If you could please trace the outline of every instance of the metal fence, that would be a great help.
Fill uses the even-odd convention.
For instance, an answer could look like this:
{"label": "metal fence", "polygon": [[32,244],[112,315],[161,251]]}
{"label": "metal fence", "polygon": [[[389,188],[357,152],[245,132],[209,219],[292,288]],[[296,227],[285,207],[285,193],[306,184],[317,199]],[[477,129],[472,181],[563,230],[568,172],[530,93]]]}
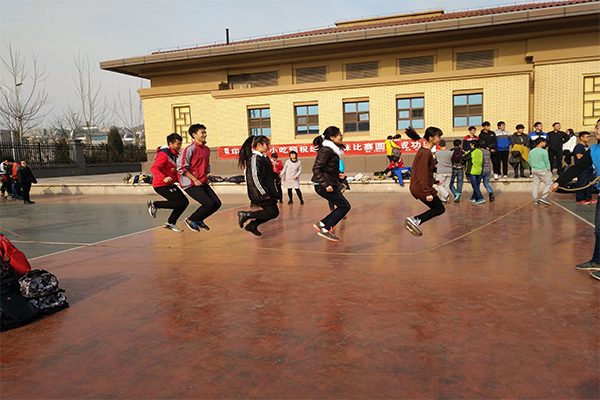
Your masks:
{"label": "metal fence", "polygon": [[112,146],[107,144],[95,145],[91,145],[83,144],[83,151],[86,164],[99,164],[122,163],[143,162],[147,161],[146,150],[144,146],[126,145],[122,146],[124,151],[120,152]]}
{"label": "metal fence", "polygon": [[71,157],[70,152],[71,146],[67,144],[43,144],[39,143],[31,144],[14,144],[11,142],[0,142],[0,153],[2,160],[10,157],[19,162],[23,160],[27,161],[29,165],[34,166],[65,165],[69,165],[74,163]]}

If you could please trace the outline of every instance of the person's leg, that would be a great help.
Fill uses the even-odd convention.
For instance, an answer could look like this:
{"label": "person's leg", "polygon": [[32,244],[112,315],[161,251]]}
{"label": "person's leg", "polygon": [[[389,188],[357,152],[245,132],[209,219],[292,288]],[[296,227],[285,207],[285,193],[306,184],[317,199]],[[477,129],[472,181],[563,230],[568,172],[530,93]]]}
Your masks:
{"label": "person's leg", "polygon": [[509,152],[507,151],[502,151],[501,154],[502,169],[503,173],[504,176],[508,176],[508,170],[509,162],[508,164],[509,156]]}
{"label": "person's leg", "polygon": [[471,200],[477,200],[476,193],[477,189],[476,189],[478,184],[477,181],[477,175],[467,174],[467,177],[469,181],[471,184],[473,191],[473,193],[470,199]]}
{"label": "person's leg", "polygon": [[435,217],[440,215],[445,212],[445,208],[442,202],[438,196],[434,196],[431,202],[419,200],[424,204],[430,208],[423,213],[415,217],[420,221],[420,225]]}
{"label": "person's leg", "polygon": [[488,193],[493,195],[493,189],[492,189],[490,184],[489,183],[491,177],[491,173],[490,172],[486,172],[482,174],[482,178],[483,184],[485,188]]}
{"label": "person's leg", "polygon": [[595,222],[595,228],[594,232],[595,236],[595,244],[593,256],[591,261],[597,264],[600,264],[600,202],[596,203]]}
{"label": "person's leg", "polygon": [[[594,179],[593,172],[588,169],[584,171],[578,175],[577,180],[576,188],[581,188],[585,186]],[[592,196],[591,197],[593,188],[592,187],[584,189],[575,191],[576,202],[578,202],[591,200]]]}
{"label": "person's leg", "polygon": [[491,159],[492,167],[494,175],[500,175],[501,172],[500,167],[500,161],[499,152],[495,151],[496,152],[491,152]]}
{"label": "person's leg", "polygon": [[332,192],[327,192],[326,189],[319,185],[314,187],[319,195],[335,205],[335,209],[331,212],[326,217],[321,220],[321,222],[326,230],[330,230],[332,226],[336,225],[350,210],[351,208],[350,204],[339,190],[338,188],[334,188]]}
{"label": "person's leg", "polygon": [[450,188],[449,188],[451,176],[450,174],[437,174],[436,179],[437,177],[437,180],[442,182],[442,184],[438,186],[440,193],[440,200],[443,202],[447,202],[450,195]]}
{"label": "person's leg", "polygon": [[268,221],[276,218],[279,214],[279,209],[276,202],[271,204],[261,205],[262,209],[260,210],[250,212],[250,218],[255,219],[246,225],[255,228],[264,223]]}
{"label": "person's leg", "polygon": [[547,197],[549,193],[549,190],[553,182],[552,181],[552,172],[548,171],[543,171],[542,175],[541,177],[544,184],[544,188],[542,193],[543,195],[541,199],[545,202],[548,202]]}
{"label": "person's leg", "polygon": [[287,189],[288,197],[289,199],[288,204],[292,204],[293,203],[292,190],[293,189],[289,188]]}
{"label": "person's leg", "polygon": [[541,180],[540,175],[540,171],[532,170],[532,195],[535,200],[538,196],[539,186]]}
{"label": "person's leg", "polygon": [[280,177],[276,177],[275,180],[275,185],[279,202],[282,202],[283,195],[282,190],[281,181],[282,181]]}
{"label": "person's leg", "polygon": [[453,196],[455,197],[458,192],[457,193],[457,188],[455,185],[455,183],[457,179],[457,169],[453,169],[452,172],[452,174],[450,180],[450,190]]}
{"label": "person's leg", "polygon": [[394,167],[393,172],[397,178],[400,186],[404,186],[404,184],[402,174],[402,168],[395,168]]}
{"label": "person's leg", "polygon": [[186,193],[201,205],[188,219],[197,223],[201,222],[218,210],[221,206],[221,202],[217,196],[209,185],[203,185],[199,186],[193,186],[187,189]]}
{"label": "person's leg", "polygon": [[22,184],[22,196],[25,204],[30,202],[30,195],[31,183],[24,183],[26,184]]}
{"label": "person's leg", "polygon": [[463,190],[464,178],[464,170],[462,169],[458,169],[457,172],[457,194],[461,194]]}
{"label": "person's leg", "polygon": [[572,156],[570,151],[568,150],[563,150],[564,161],[569,167],[571,164]]}
{"label": "person's leg", "polygon": [[153,188],[158,194],[167,199],[167,201],[156,201],[153,203],[155,208],[160,209],[173,209],[168,219],[168,223],[175,225],[179,218],[183,213],[189,204],[189,200],[179,188],[175,186],[162,186],[162,187]]}
{"label": "person's leg", "polygon": [[302,205],[303,204],[304,204],[302,192],[301,192],[300,188],[296,188],[298,189],[295,189],[295,191]]}

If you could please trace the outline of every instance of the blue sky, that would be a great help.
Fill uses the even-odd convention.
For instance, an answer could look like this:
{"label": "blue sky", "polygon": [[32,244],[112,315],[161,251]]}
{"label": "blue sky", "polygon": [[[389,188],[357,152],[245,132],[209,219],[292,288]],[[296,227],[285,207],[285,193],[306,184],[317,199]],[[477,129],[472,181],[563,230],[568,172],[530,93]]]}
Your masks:
{"label": "blue sky", "polygon": [[[67,108],[68,103],[75,104],[74,81],[76,74],[73,60],[78,53],[85,54],[96,68],[93,77],[101,82],[107,101],[114,99],[118,91],[136,90],[141,85],[138,79],[100,70],[98,66],[101,61],[144,55],[159,49],[223,42],[225,38],[225,28],[229,28],[231,40],[246,39],[250,37],[268,36],[333,26],[336,21],[435,9],[451,11],[540,2],[540,0],[508,2],[500,0],[265,0],[198,0],[194,1],[162,0],[0,0],[0,56],[6,57],[6,42],[10,42],[30,58],[32,50],[38,54],[39,60],[45,64],[48,75],[46,87],[54,101],[53,114]],[[6,78],[4,67],[0,65],[0,77]],[[144,88],[150,84],[144,80]]]}

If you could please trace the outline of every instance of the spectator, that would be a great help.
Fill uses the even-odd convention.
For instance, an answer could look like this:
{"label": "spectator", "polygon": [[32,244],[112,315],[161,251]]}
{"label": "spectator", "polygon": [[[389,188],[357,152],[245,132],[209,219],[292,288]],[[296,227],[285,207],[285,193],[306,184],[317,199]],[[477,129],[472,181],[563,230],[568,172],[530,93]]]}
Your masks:
{"label": "spectator", "polygon": [[536,122],[534,125],[534,130],[529,133],[528,137],[530,148],[530,149],[535,147],[535,140],[541,136],[548,140],[548,136],[547,134],[543,132],[543,124],[540,122]]}
{"label": "spectator", "polygon": [[479,140],[479,138],[476,134],[476,129],[473,125],[468,128],[468,135],[464,137],[463,141],[462,142],[462,149],[465,153],[471,149],[470,144],[471,141],[475,140]]}
{"label": "spectator", "polygon": [[[491,154],[491,161],[493,165],[496,165],[498,157],[497,150],[497,140],[495,131],[490,131],[490,123],[486,120],[482,125],[483,128],[480,132],[479,139],[483,141],[483,145],[482,143],[480,148],[489,150]],[[499,175],[496,173],[494,173],[494,179],[499,179]]]}
{"label": "spectator", "polygon": [[8,199],[12,197],[12,173],[11,175],[12,167],[12,159],[8,157],[0,164],[0,177],[2,182],[1,191],[2,198]]}
{"label": "spectator", "polygon": [[[535,141],[535,147],[529,154],[529,161],[531,166],[533,183],[532,188],[532,195],[534,199],[534,204],[536,205],[540,203],[548,205],[552,205],[547,198],[548,192],[552,183],[552,174],[547,150],[545,148],[547,145],[547,138],[540,136]],[[539,192],[539,186],[542,181],[545,186],[543,192],[543,196],[539,200],[537,199]]]}
{"label": "spectator", "polygon": [[[457,139],[453,141],[454,147],[452,154],[452,175],[450,185],[450,189],[454,197],[454,202],[456,203],[460,202],[461,195],[463,186],[464,174],[464,164],[462,160],[462,155],[465,153],[461,147],[461,141]],[[453,184],[456,180],[456,186]]]}
{"label": "spectator", "polygon": [[486,203],[480,190],[481,179],[483,159],[483,152],[479,149],[480,145],[480,141],[471,141],[471,150],[465,153],[462,158],[465,163],[465,171],[473,189],[473,194],[469,200],[470,201],[477,204]]}
{"label": "spectator", "polygon": [[[575,166],[577,166],[579,162],[588,150],[591,137],[589,132],[584,131],[579,133],[579,142],[575,147],[573,153]],[[596,203],[596,200],[592,200],[592,194],[593,188],[589,186],[588,188],[576,191],[575,193],[576,199],[576,204],[585,205]],[[576,188],[580,188],[587,185],[591,181],[594,179],[594,173],[593,166],[591,166],[584,170],[578,175]]]}
{"label": "spectator", "polygon": [[517,178],[521,177],[525,178],[525,169],[529,169],[528,157],[529,149],[528,137],[524,133],[525,126],[519,123],[516,127],[517,132],[514,133],[511,137],[511,148],[510,148],[512,163],[514,170],[514,177]]}
{"label": "spectator", "polygon": [[[489,150],[482,148],[481,151],[483,156],[482,163],[482,171],[481,176],[483,184],[485,188],[489,195],[489,201],[493,202],[495,199],[492,188],[489,183],[491,176],[492,171],[491,160],[491,154]],[[479,144],[483,147],[483,143]]]}
{"label": "spectator", "polygon": [[504,121],[497,122],[498,129],[495,131],[497,144],[497,149],[496,164],[493,165],[494,174],[498,175],[502,174],[503,178],[508,178],[508,164],[509,152],[511,144],[511,140],[509,132],[505,129],[506,125]]}
{"label": "spectator", "polygon": [[17,169],[21,167],[20,166],[17,162],[12,162],[11,165],[12,171],[11,175],[12,187],[13,199],[18,200],[23,200],[21,189],[20,185],[18,181],[18,173]]}
{"label": "spectator", "polygon": [[556,168],[558,174],[562,173],[562,160],[563,146],[569,139],[568,135],[564,132],[560,130],[562,125],[556,121],[553,125],[553,130],[548,133],[548,150],[551,167],[551,169]]}
{"label": "spectator", "polygon": [[282,170],[281,175],[283,182],[283,187],[287,189],[288,197],[289,199],[288,204],[293,204],[292,189],[295,189],[297,195],[300,201],[300,205],[304,204],[302,193],[300,189],[300,184],[299,179],[302,172],[302,166],[301,162],[297,159],[297,152],[292,150],[289,154],[289,160],[286,161],[285,165]]}
{"label": "spectator", "polygon": [[439,143],[440,149],[435,153],[435,157],[437,165],[436,179],[438,182],[440,194],[440,198],[443,203],[447,203],[450,195],[450,183],[452,176],[452,158],[453,150],[446,150],[446,141],[442,138]]}
{"label": "spectator", "polygon": [[282,185],[281,172],[283,169],[283,164],[278,158],[278,154],[274,152],[271,155],[271,162],[273,167],[274,177],[274,181],[277,192],[278,198],[279,203],[282,203]]}
{"label": "spectator", "polygon": [[386,154],[390,162],[400,157],[401,153],[401,149],[399,145],[394,141],[392,135],[388,136],[385,142],[386,150]]}
{"label": "spectator", "polygon": [[577,143],[577,137],[574,133],[573,129],[570,128],[565,131],[569,139],[563,146],[563,151],[564,161],[567,165],[568,168],[574,164],[572,159],[573,155],[573,151]]}
{"label": "spectator", "polygon": [[23,160],[17,170],[18,179],[18,183],[21,187],[24,204],[33,204],[36,203],[30,200],[30,191],[32,183],[37,183],[37,181],[28,165],[26,161]]}

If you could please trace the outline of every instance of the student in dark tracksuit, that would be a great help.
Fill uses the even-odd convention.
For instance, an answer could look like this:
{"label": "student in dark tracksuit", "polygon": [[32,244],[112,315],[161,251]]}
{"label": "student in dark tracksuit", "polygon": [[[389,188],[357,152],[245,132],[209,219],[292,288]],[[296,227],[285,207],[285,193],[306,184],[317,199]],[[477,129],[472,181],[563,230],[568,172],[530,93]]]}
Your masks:
{"label": "student in dark tracksuit", "polygon": [[311,180],[314,184],[316,193],[335,207],[327,216],[312,226],[317,230],[318,235],[331,241],[337,241],[340,239],[332,233],[337,223],[344,218],[351,208],[350,204],[341,192],[340,187],[341,180],[345,179],[345,174],[340,171],[340,158],[343,154],[343,136],[339,129],[334,126],[330,126],[320,135],[313,140],[313,144],[318,152],[313,167],[313,176]]}
{"label": "student in dark tracksuit", "polygon": [[[263,235],[256,227],[270,220],[275,219],[279,214],[278,203],[278,194],[275,183],[273,166],[266,153],[268,152],[270,144],[270,139],[263,135],[258,136],[251,136],[245,141],[240,150],[239,157],[239,167],[245,169],[245,174],[247,186],[248,196],[252,204],[259,205],[262,209],[258,211],[238,211],[238,220],[239,226],[257,236]],[[244,227],[244,223],[249,219],[253,220]]]}
{"label": "student in dark tracksuit", "polygon": [[20,185],[22,192],[22,196],[25,204],[33,204],[36,202],[30,201],[30,195],[29,195],[32,183],[37,183],[37,181],[33,174],[31,170],[28,166],[26,161],[21,161],[21,165],[17,169],[18,184]]}

